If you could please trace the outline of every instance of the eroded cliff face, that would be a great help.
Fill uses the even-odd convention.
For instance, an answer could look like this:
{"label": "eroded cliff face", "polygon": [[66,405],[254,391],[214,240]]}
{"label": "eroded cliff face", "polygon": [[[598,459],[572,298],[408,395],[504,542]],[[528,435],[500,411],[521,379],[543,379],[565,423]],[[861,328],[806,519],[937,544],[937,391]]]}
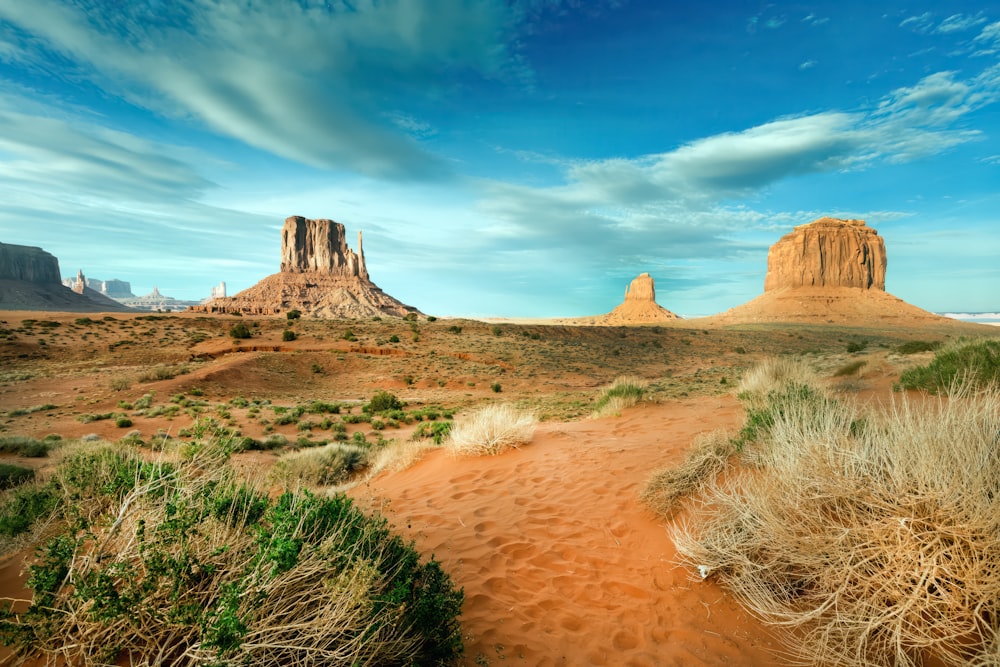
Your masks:
{"label": "eroded cliff face", "polygon": [[13,280],[44,284],[53,284],[61,285],[61,277],[57,258],[51,254],[37,247],[0,243],[0,280]]}
{"label": "eroded cliff face", "polygon": [[783,288],[806,287],[851,287],[885,291],[886,253],[883,239],[862,220],[844,220],[833,218],[822,218],[813,222],[799,226],[776,242],[770,249],[764,289],[768,291]]}
{"label": "eroded cliff face", "polygon": [[282,257],[280,271],[287,273],[319,272],[368,280],[368,274],[365,265],[360,231],[358,237],[358,252],[356,253],[347,246],[345,228],[342,224],[326,219],[311,220],[298,215],[285,219],[282,231]]}
{"label": "eroded cliff face", "polygon": [[366,267],[360,231],[358,235],[358,249],[357,254],[347,246],[345,229],[342,224],[326,219],[311,220],[297,215],[285,219],[282,231],[280,272],[270,275],[251,287],[231,297],[215,298],[202,305],[191,307],[191,311],[217,313],[239,313],[251,315],[272,315],[295,310],[312,317],[359,318],[386,315],[401,316],[420,312],[386,294],[371,281]]}
{"label": "eroded cliff face", "polygon": [[620,325],[641,324],[679,319],[677,315],[657,304],[655,300],[655,289],[654,280],[649,273],[642,273],[634,279],[626,288],[623,303],[607,314],[598,318],[595,323],[606,325]]}

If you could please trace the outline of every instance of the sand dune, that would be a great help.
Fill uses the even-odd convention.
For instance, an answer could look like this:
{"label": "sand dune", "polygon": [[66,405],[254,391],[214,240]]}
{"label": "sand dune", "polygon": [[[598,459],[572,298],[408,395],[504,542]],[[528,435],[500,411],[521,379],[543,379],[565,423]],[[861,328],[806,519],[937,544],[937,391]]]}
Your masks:
{"label": "sand dune", "polygon": [[370,485],[356,489],[353,495],[376,506],[426,554],[433,554],[466,592],[462,621],[466,637],[466,664],[583,665],[781,665],[773,634],[738,608],[734,600],[711,582],[692,581],[690,571],[675,564],[675,551],[663,525],[637,499],[652,469],[677,461],[698,432],[739,425],[742,413],[735,399],[727,396],[716,399],[668,403],[629,410],[622,417],[541,425],[531,445],[495,457],[457,458],[438,450],[406,471],[376,478]]}

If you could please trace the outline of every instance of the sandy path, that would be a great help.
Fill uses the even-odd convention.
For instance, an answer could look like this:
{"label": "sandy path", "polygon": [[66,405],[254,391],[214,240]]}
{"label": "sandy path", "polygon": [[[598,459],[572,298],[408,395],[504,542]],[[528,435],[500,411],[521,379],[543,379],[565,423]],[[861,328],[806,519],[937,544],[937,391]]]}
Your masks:
{"label": "sandy path", "polygon": [[440,450],[407,471],[380,477],[351,495],[370,498],[426,555],[433,553],[466,593],[462,622],[466,638],[466,665],[778,665],[774,635],[740,610],[731,598],[711,582],[692,582],[689,571],[675,565],[675,551],[663,525],[638,501],[638,494],[652,470],[679,459],[697,433],[738,426],[743,416],[735,399],[724,397],[635,408],[617,418],[541,425],[531,445],[496,457],[456,459]]}

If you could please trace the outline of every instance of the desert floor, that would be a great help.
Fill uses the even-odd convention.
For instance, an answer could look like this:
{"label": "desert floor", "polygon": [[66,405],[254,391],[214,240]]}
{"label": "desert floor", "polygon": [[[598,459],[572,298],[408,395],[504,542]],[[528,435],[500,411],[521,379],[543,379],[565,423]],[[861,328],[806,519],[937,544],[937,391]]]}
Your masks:
{"label": "desert floor", "polygon": [[[784,638],[746,615],[724,591],[677,563],[666,525],[640,503],[638,495],[652,471],[679,461],[699,432],[738,428],[744,416],[734,390],[743,371],[758,359],[775,354],[801,355],[828,380],[832,389],[851,401],[887,400],[902,369],[929,361],[931,353],[901,356],[893,349],[908,340],[947,341],[963,336],[1000,336],[996,328],[951,322],[919,326],[723,325],[693,320],[648,327],[593,327],[445,320],[327,321],[195,316],[190,314],[112,315],[0,312],[0,435],[96,437],[116,441],[135,429],[147,443],[182,431],[207,418],[256,439],[275,432],[302,446],[330,439],[317,414],[280,424],[282,411],[315,401],[338,402],[354,413],[378,390],[390,390],[413,408],[456,415],[489,401],[510,401],[535,410],[543,421],[530,445],[495,457],[456,458],[437,448],[411,467],[362,480],[348,492],[364,505],[379,510],[426,555],[438,559],[467,596],[462,618],[467,665],[781,665]],[[602,386],[627,373],[650,381],[645,402],[618,415],[589,419]],[[19,573],[24,551],[12,555],[0,564],[1,596],[24,597]],[[232,463],[250,475],[264,475],[285,450],[236,454]],[[348,426],[372,441],[409,443],[417,423],[374,431],[367,422]],[[255,334],[242,342],[230,338],[229,328],[242,320]],[[45,468],[57,457],[18,460],[25,465]],[[836,371],[863,361],[853,373],[837,376]],[[138,415],[134,404],[145,399],[150,407]],[[298,334],[295,341],[282,341],[288,327]]]}

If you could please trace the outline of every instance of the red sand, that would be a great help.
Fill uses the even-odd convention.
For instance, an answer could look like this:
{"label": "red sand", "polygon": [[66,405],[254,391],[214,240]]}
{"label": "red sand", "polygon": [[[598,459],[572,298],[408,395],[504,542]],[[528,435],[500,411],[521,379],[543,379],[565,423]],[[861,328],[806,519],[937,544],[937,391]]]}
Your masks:
{"label": "red sand", "polygon": [[775,654],[781,648],[773,633],[742,611],[731,597],[712,582],[692,581],[692,571],[676,564],[676,553],[663,523],[641,504],[638,495],[653,470],[679,460],[698,432],[738,427],[743,413],[735,399],[727,396],[635,408],[616,418],[541,425],[531,445],[495,457],[457,458],[438,450],[409,470],[380,477],[351,494],[372,500],[403,533],[415,539],[421,552],[434,555],[466,593],[462,622],[466,640],[465,664],[584,665],[787,665]]}

